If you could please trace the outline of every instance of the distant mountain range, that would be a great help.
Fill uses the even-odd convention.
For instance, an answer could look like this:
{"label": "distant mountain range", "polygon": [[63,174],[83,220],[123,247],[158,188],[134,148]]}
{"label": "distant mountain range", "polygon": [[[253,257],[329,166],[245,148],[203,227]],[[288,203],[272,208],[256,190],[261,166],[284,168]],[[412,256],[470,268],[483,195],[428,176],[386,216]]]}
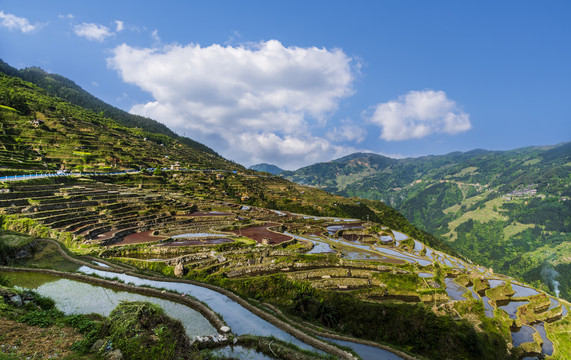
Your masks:
{"label": "distant mountain range", "polygon": [[276,175],[284,171],[284,170],[275,165],[264,163],[260,163],[262,164],[257,164],[249,167],[248,169],[257,171],[261,172],[265,172],[269,173],[273,175]]}
{"label": "distant mountain range", "polygon": [[402,159],[395,159],[369,153],[357,153],[333,161],[315,164],[295,171],[282,172],[281,176],[298,183],[313,186],[344,196],[380,200],[400,211],[414,224],[446,241],[461,254],[486,266],[540,285],[539,281],[553,292],[571,299],[571,141],[559,145],[530,147],[506,151],[475,150],[463,153],[457,152],[444,155]]}

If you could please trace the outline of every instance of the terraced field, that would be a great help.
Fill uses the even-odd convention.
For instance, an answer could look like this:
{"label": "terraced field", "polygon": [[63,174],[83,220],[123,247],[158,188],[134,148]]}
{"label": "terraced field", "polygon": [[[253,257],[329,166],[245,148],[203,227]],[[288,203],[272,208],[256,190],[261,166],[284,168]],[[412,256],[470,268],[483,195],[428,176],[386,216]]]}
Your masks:
{"label": "terraced field", "polygon": [[[281,282],[284,287],[299,287],[296,294],[310,296],[316,292],[347,294],[366,303],[389,304],[425,304],[435,315],[466,320],[480,331],[495,327],[501,330],[503,338],[514,347],[510,352],[517,357],[543,354],[556,358],[566,358],[561,352],[566,347],[560,336],[562,329],[556,325],[568,316],[569,304],[504,276],[493,274],[490,270],[432,248],[406,234],[376,223],[354,219],[307,215],[268,209],[223,199],[209,200],[195,194],[200,190],[197,183],[193,192],[176,192],[152,182],[146,184],[140,179],[124,185],[86,178],[47,183],[22,182],[7,184],[0,194],[0,211],[5,229],[29,233],[41,237],[57,238],[76,253],[93,255],[105,260],[154,271],[167,275],[216,283],[247,297],[252,296],[277,306],[286,306],[278,288],[272,287],[273,282]],[[321,322],[335,330],[335,321],[326,317]],[[235,182],[233,187],[240,192],[240,182]],[[214,191],[205,179],[204,188]],[[205,178],[215,178],[217,174],[207,174]]]}

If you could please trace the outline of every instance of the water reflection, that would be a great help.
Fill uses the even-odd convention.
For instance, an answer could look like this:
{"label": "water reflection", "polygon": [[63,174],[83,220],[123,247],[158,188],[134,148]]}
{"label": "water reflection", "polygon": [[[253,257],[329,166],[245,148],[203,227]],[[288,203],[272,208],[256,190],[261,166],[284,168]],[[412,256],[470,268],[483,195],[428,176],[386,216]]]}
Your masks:
{"label": "water reflection", "polygon": [[477,300],[480,299],[480,298],[476,292],[475,293],[474,288],[473,286],[470,286],[466,288],[471,291],[473,299]]}
{"label": "water reflection", "polygon": [[494,316],[494,308],[490,303],[490,299],[486,296],[482,296],[481,298],[483,302],[485,310],[485,313],[486,317],[491,318],[495,317]]}
{"label": "water reflection", "polygon": [[542,349],[542,353],[543,353],[550,356],[553,354],[553,344],[547,337],[543,322],[540,323],[535,325],[534,326],[535,330],[539,333],[543,341]]}
{"label": "water reflection", "polygon": [[507,312],[510,318],[515,320],[517,318],[516,313],[517,315],[517,308],[520,306],[528,303],[528,301],[511,301],[505,305],[497,306],[501,309],[502,309]]}
{"label": "water reflection", "polygon": [[[218,331],[200,313],[184,305],[158,298],[122,291],[118,291],[73,280],[65,279],[47,275],[42,275],[43,280],[49,280],[33,289],[42,296],[48,297],[54,300],[58,309],[67,314],[83,314],[96,313],[106,317],[122,301],[144,301],[159,305],[171,317],[181,321],[185,328],[187,335],[191,338],[197,336],[216,335]],[[34,273],[10,273],[14,275],[12,283],[16,286],[27,288],[27,277],[39,275]]]}
{"label": "water reflection", "polygon": [[445,278],[446,287],[446,291],[450,299],[455,300],[464,300],[463,294],[465,293],[466,289],[462,286],[458,284],[454,281],[454,278]]}
{"label": "water reflection", "polygon": [[434,277],[434,274],[430,273],[429,273],[422,272],[418,273],[418,276],[422,278],[429,278]]}
{"label": "water reflection", "polygon": [[392,232],[394,236],[396,241],[402,241],[408,239],[408,235],[402,233],[394,230],[392,230]]}
{"label": "water reflection", "polygon": [[272,358],[260,353],[253,349],[246,348],[241,346],[227,346],[210,351],[210,353],[218,357],[225,358],[237,359],[268,360],[272,360]]}
{"label": "water reflection", "polygon": [[240,335],[249,334],[268,337],[273,336],[281,340],[292,343],[304,349],[312,351],[321,352],[268,322],[260,318],[231,299],[224,295],[213,290],[203,287],[186,283],[152,280],[140,278],[130,275],[97,270],[83,265],[78,271],[88,274],[95,274],[102,277],[109,278],[118,278],[126,283],[130,283],[139,286],[148,286],[156,288],[161,288],[182,293],[188,294],[205,303],[213,310],[221,315],[235,334]]}
{"label": "water reflection", "polygon": [[558,300],[554,298],[550,298],[550,305],[548,309],[549,310],[550,310],[558,306],[559,306],[559,302]]}
{"label": "water reflection", "polygon": [[351,347],[363,360],[401,360],[402,358],[395,354],[389,351],[375,347],[357,343],[323,337],[321,338],[333,343],[343,346]]}
{"label": "water reflection", "polygon": [[539,291],[529,287],[520,285],[513,283],[512,284],[512,288],[515,292],[516,293],[512,296],[515,297],[526,297],[535,295],[539,294]]}
{"label": "water reflection", "polygon": [[535,331],[532,327],[525,325],[524,325],[517,331],[511,332],[513,345],[515,347],[519,346],[524,343],[531,342],[533,342],[533,334]]}

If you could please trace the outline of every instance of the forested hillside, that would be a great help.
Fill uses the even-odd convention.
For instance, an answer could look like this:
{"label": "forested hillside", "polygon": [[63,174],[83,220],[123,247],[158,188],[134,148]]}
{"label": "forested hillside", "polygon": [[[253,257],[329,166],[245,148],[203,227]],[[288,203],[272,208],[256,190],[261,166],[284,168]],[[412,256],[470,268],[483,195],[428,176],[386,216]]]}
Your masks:
{"label": "forested hillside", "polygon": [[317,164],[291,172],[285,172],[282,176],[299,183],[311,185],[342,195],[381,200],[401,211],[412,223],[450,243],[458,252],[481,264],[543,286],[553,293],[558,293],[567,298],[571,298],[571,248],[569,243],[571,226],[571,142],[552,146],[530,147],[507,151],[476,150],[464,153],[458,152],[440,156],[428,156],[419,158],[393,159],[373,154],[355,154],[330,162]]}

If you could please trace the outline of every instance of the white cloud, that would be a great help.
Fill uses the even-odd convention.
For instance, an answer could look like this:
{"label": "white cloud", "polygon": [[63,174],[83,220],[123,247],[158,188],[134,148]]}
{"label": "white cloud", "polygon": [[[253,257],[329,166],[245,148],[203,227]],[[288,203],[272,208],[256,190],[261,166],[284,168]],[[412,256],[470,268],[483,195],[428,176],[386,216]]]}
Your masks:
{"label": "white cloud", "polygon": [[216,44],[206,47],[195,44],[184,46],[175,45],[156,49],[137,49],[124,44],[115,48],[112,57],[108,59],[109,66],[117,70],[125,81],[136,85],[152,94],[154,101],[134,106],[131,111],[160,121],[172,128],[212,147],[229,158],[239,161],[263,157],[265,162],[272,162],[274,155],[285,161],[290,150],[290,164],[308,164],[315,157],[323,157],[324,152],[334,153],[337,149],[325,139],[312,137],[309,130],[315,123],[323,125],[336,109],[340,100],[352,94],[351,86],[354,79],[351,64],[353,60],[338,49],[286,47],[276,40],[240,46],[223,46]]}
{"label": "white cloud", "polygon": [[160,42],[160,38],[158,34],[158,30],[154,29],[156,30],[153,30],[151,34],[151,38],[156,42]]}
{"label": "white cloud", "polygon": [[43,25],[37,24],[32,25],[28,19],[16,16],[12,14],[7,14],[0,10],[0,19],[1,21],[0,25],[9,29],[10,30],[18,30],[24,33],[28,33],[38,29]]}
{"label": "white cloud", "polygon": [[305,136],[280,136],[274,133],[251,133],[243,132],[230,141],[231,148],[235,150],[233,160],[237,161],[248,166],[263,162],[277,164],[283,169],[294,170],[307,165],[319,162],[326,161],[353,153],[359,150],[354,148],[334,145],[325,139],[309,135]]}
{"label": "white cloud", "polygon": [[108,37],[112,36],[113,32],[107,27],[102,25],[91,23],[84,23],[73,26],[73,31],[77,36],[84,37],[91,41],[95,41],[102,42]]}
{"label": "white cloud", "polygon": [[333,128],[326,133],[326,137],[330,140],[335,142],[342,141],[353,141],[359,143],[365,140],[366,132],[364,128],[354,125],[350,125],[348,124]]}
{"label": "white cloud", "polygon": [[116,26],[116,30],[114,31],[119,32],[120,32],[124,29],[124,25],[123,21],[117,20],[115,22]]}
{"label": "white cloud", "polygon": [[63,14],[61,14],[57,16],[61,19],[73,19],[74,17],[74,15],[73,14],[69,14],[65,15]]}
{"label": "white cloud", "polygon": [[373,123],[381,126],[382,130],[380,137],[385,140],[404,140],[424,137],[434,133],[456,134],[470,129],[471,125],[468,114],[459,109],[455,102],[447,98],[444,91],[423,90],[425,91],[411,91],[405,95],[401,96],[397,100],[377,105],[373,115],[369,120]]}

